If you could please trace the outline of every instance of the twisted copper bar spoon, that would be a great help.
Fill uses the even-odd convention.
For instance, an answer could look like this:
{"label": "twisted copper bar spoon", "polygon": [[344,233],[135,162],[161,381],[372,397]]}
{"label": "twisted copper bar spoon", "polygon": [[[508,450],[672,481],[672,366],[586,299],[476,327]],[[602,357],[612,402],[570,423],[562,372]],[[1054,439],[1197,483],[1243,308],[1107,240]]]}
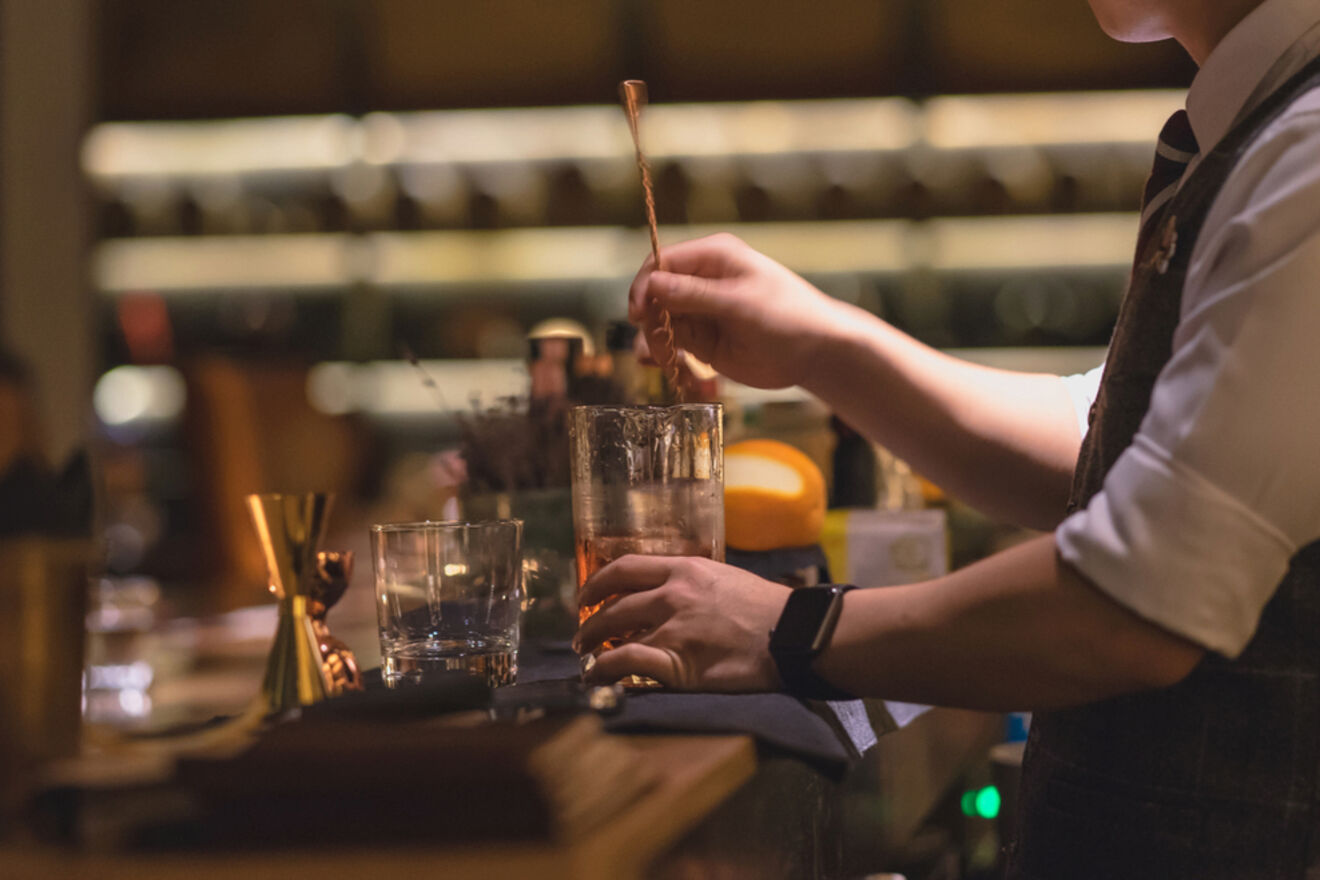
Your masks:
{"label": "twisted copper bar spoon", "polygon": [[[624,80],[619,87],[620,97],[625,111],[636,154],[636,160],[642,183],[648,228],[655,269],[664,270],[660,253],[653,187],[648,163],[642,147],[640,132],[640,114],[647,101],[647,86],[642,80]],[[671,315],[667,309],[652,302],[653,324],[658,324],[659,333],[648,332],[647,338],[652,347],[652,355],[662,366],[680,403],[685,399],[679,365],[679,355],[675,342]],[[656,351],[654,343],[658,335],[664,351]]]}

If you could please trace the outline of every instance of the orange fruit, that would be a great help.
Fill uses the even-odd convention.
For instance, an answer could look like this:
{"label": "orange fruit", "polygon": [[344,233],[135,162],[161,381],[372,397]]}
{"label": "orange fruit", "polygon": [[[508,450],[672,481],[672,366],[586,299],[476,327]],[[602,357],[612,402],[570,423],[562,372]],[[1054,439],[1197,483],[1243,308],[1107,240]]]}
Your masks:
{"label": "orange fruit", "polygon": [[744,440],[725,449],[724,459],[726,544],[731,548],[746,551],[759,551],[810,545],[818,541],[823,524],[826,506],[826,491],[823,475],[813,461],[796,448],[777,440]]}

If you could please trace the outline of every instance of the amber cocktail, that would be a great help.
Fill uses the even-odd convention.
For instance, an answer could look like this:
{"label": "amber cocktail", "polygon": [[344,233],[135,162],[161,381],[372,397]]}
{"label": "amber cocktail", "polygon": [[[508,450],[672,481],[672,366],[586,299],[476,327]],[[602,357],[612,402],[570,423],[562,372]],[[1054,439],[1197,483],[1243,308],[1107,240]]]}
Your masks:
{"label": "amber cocktail", "polygon": [[[573,409],[571,425],[572,487],[578,587],[604,565],[624,555],[695,556],[724,561],[722,405],[705,403],[668,406],[584,406]],[[633,677],[623,683],[633,686],[655,686],[654,682]],[[580,610],[580,622],[588,618],[599,606]]]}

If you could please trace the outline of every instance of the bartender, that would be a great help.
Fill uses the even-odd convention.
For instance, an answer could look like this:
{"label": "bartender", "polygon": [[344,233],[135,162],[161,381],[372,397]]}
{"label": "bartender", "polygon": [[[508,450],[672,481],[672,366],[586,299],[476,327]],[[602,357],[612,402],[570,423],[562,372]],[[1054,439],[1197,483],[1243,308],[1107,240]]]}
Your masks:
{"label": "bartender", "polygon": [[1146,192],[1133,270],[1104,368],[1067,378],[993,370],[961,362],[922,345],[869,314],[832,299],[727,234],[667,248],[665,272],[644,264],[631,288],[630,315],[641,323],[657,303],[671,311],[676,343],[736,380],[767,389],[801,384],[853,425],[961,498],[993,514],[1049,533],[932,582],[874,590],[825,587],[790,591],[709,559],[626,557],[602,569],[583,589],[583,605],[619,596],[581,627],[576,647],[590,652],[605,639],[642,632],[598,658],[591,677],[604,682],[637,672],[684,691],[788,690],[803,696],[863,695],[974,708],[1036,712],[1024,763],[1019,839],[1009,845],[1009,876],[1024,878],[1294,878],[1320,875],[1320,423],[1320,4],[1314,0],[1090,0],[1103,29],[1120,40],[1177,39],[1201,67],[1180,110],[1162,130]]}

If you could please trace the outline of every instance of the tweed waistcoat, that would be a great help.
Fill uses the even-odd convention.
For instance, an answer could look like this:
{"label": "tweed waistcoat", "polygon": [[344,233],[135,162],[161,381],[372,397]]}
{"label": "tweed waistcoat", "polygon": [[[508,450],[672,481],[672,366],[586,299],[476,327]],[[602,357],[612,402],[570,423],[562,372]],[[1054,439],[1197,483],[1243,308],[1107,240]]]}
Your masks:
{"label": "tweed waistcoat", "polygon": [[[1319,877],[1320,809],[1320,541],[1301,548],[1265,609],[1252,640],[1235,660],[1210,652],[1190,675],[1174,686],[1035,715],[1024,762],[1017,839],[1009,845],[1009,877],[1053,880],[1191,878],[1196,880]],[[1188,264],[1207,214],[1234,166],[1269,124],[1302,95],[1320,85],[1319,58],[1258,105],[1214,147],[1155,218],[1158,230],[1137,254],[1075,472],[1070,511],[1086,506],[1121,453],[1131,444],[1148,409],[1156,377],[1170,359]]]}

